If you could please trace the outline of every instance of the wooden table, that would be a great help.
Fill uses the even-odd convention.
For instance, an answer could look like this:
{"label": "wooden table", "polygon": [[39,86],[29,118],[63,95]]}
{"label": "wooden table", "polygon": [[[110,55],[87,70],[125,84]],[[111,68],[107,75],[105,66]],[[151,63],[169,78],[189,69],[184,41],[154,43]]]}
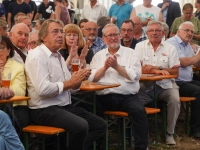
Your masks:
{"label": "wooden table", "polygon": [[[176,78],[179,76],[175,75],[165,75],[149,74],[142,74],[140,80],[141,81],[153,81],[154,85],[154,105],[156,109],[157,107],[157,103],[156,88],[156,81],[162,80],[163,79],[167,79]],[[158,139],[158,135],[157,126],[158,126],[157,123],[157,113],[154,114],[155,118],[155,141],[156,143]]]}
{"label": "wooden table", "polygon": [[13,103],[13,102],[26,101],[30,99],[30,97],[22,96],[15,96],[10,99],[8,100],[0,100],[0,104]]}
{"label": "wooden table", "polygon": [[13,105],[12,104],[13,102],[26,101],[30,99],[30,97],[22,96],[15,96],[10,99],[8,100],[0,100],[0,105],[4,105],[4,111],[6,111],[6,104],[10,104],[9,107],[10,105],[10,110],[12,114],[12,118],[11,119],[13,124],[14,122],[14,120],[13,115],[14,117]]}

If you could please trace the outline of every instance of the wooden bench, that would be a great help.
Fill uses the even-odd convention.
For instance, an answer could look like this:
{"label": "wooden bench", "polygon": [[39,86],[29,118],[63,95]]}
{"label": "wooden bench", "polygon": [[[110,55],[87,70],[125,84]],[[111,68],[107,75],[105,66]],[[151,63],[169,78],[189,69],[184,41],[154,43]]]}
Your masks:
{"label": "wooden bench", "polygon": [[[105,111],[104,113],[107,123],[108,121],[108,117],[106,116],[111,115],[121,117],[116,119],[110,123],[108,123],[108,127],[115,123],[119,119],[121,119],[122,123],[121,124],[122,128],[120,129],[120,123],[118,123],[119,134],[120,132],[121,129],[122,136],[122,148],[121,146],[120,150],[126,150],[126,131],[125,122],[125,118],[128,117],[128,113],[121,111]],[[160,112],[160,109],[154,108],[145,107],[146,113],[149,114],[155,114]],[[105,149],[108,150],[108,129],[105,136]],[[132,130],[130,126],[130,128],[131,133],[130,131],[129,145],[132,147]],[[119,150],[120,143],[118,143],[118,148]],[[157,129],[158,128],[154,129],[157,130]]]}
{"label": "wooden bench", "polygon": [[[35,143],[41,143],[42,145],[42,150],[45,150],[45,139],[48,134],[48,136],[52,135],[56,135],[57,137],[57,150],[61,149],[60,148],[59,138],[59,134],[65,132],[65,130],[61,128],[46,126],[32,125],[28,125],[30,126],[25,127],[22,129],[24,136],[24,142],[25,150],[28,150],[31,145]],[[29,133],[31,133],[40,134],[35,138],[29,138]]]}

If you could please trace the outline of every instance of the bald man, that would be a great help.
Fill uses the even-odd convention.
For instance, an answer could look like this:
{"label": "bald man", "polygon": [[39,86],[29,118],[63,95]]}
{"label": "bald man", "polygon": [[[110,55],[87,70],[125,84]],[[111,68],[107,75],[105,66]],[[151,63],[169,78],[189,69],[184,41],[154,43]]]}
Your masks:
{"label": "bald man", "polygon": [[26,47],[28,43],[29,33],[30,32],[29,29],[26,24],[22,23],[17,23],[19,24],[14,25],[11,30],[9,34],[10,34],[10,36],[11,42],[12,42],[14,46],[15,54],[13,58],[16,61],[24,65],[26,59],[27,53],[27,49]]}
{"label": "bald man", "polygon": [[133,20],[134,25],[133,36],[137,41],[137,43],[143,41],[147,39],[147,37],[146,33],[142,28],[142,22],[141,18],[137,16],[132,16],[134,17],[131,17],[132,22]]}
{"label": "bald man", "polygon": [[98,32],[98,27],[96,23],[91,21],[90,21],[86,23],[85,22],[84,29],[84,34],[87,41],[87,43],[90,49],[91,48],[93,50],[94,54],[101,50],[108,47],[106,45],[103,41],[102,38],[98,37],[97,38]]}

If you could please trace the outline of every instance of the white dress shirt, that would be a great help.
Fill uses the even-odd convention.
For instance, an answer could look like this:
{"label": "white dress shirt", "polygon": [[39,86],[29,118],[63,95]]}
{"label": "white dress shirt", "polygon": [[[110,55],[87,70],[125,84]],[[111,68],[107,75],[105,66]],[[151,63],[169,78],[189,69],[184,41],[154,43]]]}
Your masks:
{"label": "white dress shirt", "polygon": [[[43,44],[39,45],[41,46],[36,47],[33,51],[29,51],[29,53],[26,59],[25,67],[27,78],[27,87],[29,95],[31,98],[28,103],[30,108],[33,109],[43,108],[54,105],[63,106],[70,104],[71,104],[71,97],[70,90],[67,90],[63,91],[63,86],[64,86],[63,82],[70,79],[71,75],[66,66],[66,64],[63,58],[59,53],[53,53]],[[59,61],[58,57],[60,57],[62,61]]]}
{"label": "white dress shirt", "polygon": [[[116,70],[112,68],[108,68],[104,75],[98,82],[115,83],[121,84],[121,86],[114,88],[105,89],[101,91],[97,91],[97,94],[100,95],[112,94],[113,93],[120,94],[124,95],[135,94],[139,91],[140,86],[139,85],[139,81],[141,74],[141,66],[139,58],[137,53],[131,49],[123,46],[120,46],[119,50],[114,54],[116,55],[118,64],[125,68],[126,71],[131,80],[129,80],[119,74]],[[89,81],[93,81],[95,75],[97,70],[103,67],[105,63],[105,60],[112,55],[109,53],[108,48],[106,48],[96,53],[93,58],[90,64],[92,70],[92,74],[90,76]]]}
{"label": "white dress shirt", "polygon": [[[155,52],[153,47],[149,41],[150,40],[146,40],[141,42],[136,45],[135,50],[136,51],[139,53],[142,65],[143,66],[147,64],[149,65],[156,66],[161,66],[164,68],[168,68],[179,67],[180,65],[179,57],[176,49],[174,46],[167,42],[162,40],[159,46]],[[164,89],[172,88],[172,83],[171,81],[175,79],[163,79],[165,80],[157,81],[157,84],[163,88]]]}
{"label": "white dress shirt", "polygon": [[98,2],[97,2],[93,8],[92,9],[90,3],[84,6],[83,11],[82,9],[81,19],[88,19],[90,21],[97,22],[98,19],[103,16],[107,16],[108,15],[107,13],[107,9],[104,7],[106,6],[104,6]]}

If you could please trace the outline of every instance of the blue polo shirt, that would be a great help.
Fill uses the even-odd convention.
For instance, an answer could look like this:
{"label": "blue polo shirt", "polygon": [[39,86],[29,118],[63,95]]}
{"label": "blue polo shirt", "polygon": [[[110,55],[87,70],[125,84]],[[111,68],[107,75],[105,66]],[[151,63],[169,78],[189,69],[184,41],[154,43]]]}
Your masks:
{"label": "blue polo shirt", "polygon": [[[167,42],[168,42],[176,47],[176,48],[178,52],[179,58],[188,57],[193,57],[195,55],[192,49],[192,48],[189,43],[185,44],[179,37],[180,36],[176,35],[173,37],[168,39]],[[192,66],[189,66],[185,67],[179,67],[179,75],[177,79],[175,80],[178,81],[185,81],[189,82],[192,81],[193,75],[193,73]]]}
{"label": "blue polo shirt", "polygon": [[119,29],[122,23],[125,19],[129,19],[133,8],[133,6],[127,2],[126,1],[123,5],[119,6],[118,3],[113,4],[110,8],[108,15],[109,16],[111,17],[116,16],[117,18],[117,25]]}

